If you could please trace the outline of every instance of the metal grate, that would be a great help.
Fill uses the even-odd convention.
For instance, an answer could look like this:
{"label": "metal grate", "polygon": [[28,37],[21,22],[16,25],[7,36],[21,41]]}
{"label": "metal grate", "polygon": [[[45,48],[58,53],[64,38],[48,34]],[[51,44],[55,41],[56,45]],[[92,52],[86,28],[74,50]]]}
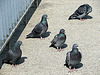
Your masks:
{"label": "metal grate", "polygon": [[33,2],[35,0],[0,0],[0,51],[1,51],[8,41],[15,30],[22,19],[23,17],[26,13]]}

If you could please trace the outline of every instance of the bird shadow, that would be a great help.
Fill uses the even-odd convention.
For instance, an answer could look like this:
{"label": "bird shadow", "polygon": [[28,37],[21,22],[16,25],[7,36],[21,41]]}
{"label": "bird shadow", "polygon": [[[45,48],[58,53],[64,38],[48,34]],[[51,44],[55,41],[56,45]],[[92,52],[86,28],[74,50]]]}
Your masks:
{"label": "bird shadow", "polygon": [[49,37],[51,32],[49,31],[45,33],[43,37],[44,38]]}
{"label": "bird shadow", "polygon": [[82,65],[84,64],[80,63],[74,68],[78,69],[82,67],[84,66]]}
{"label": "bird shadow", "polygon": [[61,48],[63,49],[67,47],[68,45],[67,44],[63,44]]}
{"label": "bird shadow", "polygon": [[[84,66],[82,65],[84,64],[80,63],[75,67],[75,69],[79,69],[80,68]],[[69,68],[68,64],[64,64],[64,67],[65,65],[68,69]],[[73,68],[74,67],[70,68],[73,69]]]}
{"label": "bird shadow", "polygon": [[83,18],[84,19],[92,19],[93,17],[89,15]]}
{"label": "bird shadow", "polygon": [[22,64],[24,62],[26,61],[24,60],[28,58],[26,57],[22,57],[18,60],[17,64]]}

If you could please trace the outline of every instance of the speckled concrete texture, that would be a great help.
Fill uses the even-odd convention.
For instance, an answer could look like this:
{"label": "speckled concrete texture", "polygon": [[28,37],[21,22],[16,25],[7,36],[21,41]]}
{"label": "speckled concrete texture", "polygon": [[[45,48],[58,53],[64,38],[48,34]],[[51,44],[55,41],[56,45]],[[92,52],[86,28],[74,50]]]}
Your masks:
{"label": "speckled concrete texture", "polygon": [[[100,18],[100,1],[98,0],[42,0],[39,6],[36,10],[35,12],[32,16],[26,27],[19,38],[23,43],[23,47],[22,45],[21,48],[23,53],[22,57],[27,57],[23,63],[16,67],[12,67],[12,66],[8,64],[4,64],[1,69],[0,71],[0,75],[100,75]],[[83,65],[79,68],[77,69],[79,70],[71,73],[68,73],[68,68],[64,66],[65,61],[66,53],[71,50],[72,46],[75,42],[76,43],[79,45],[80,49],[79,51],[82,53],[82,59],[81,64]],[[43,14],[47,14],[49,19],[48,18],[48,23],[49,27],[48,32],[51,32],[49,36],[44,39],[46,40],[42,40],[38,38],[33,38],[25,39],[27,34],[31,32],[31,31],[34,27],[41,19],[41,17]],[[88,4],[92,6],[93,10],[94,11],[89,14],[92,18],[84,21],[76,20],[70,20],[69,22],[68,17],[81,5],[83,4]],[[67,38],[65,44],[69,45],[65,48],[64,47],[64,51],[58,52],[57,51],[55,48],[49,48],[50,42],[56,34],[58,34],[61,28],[65,29]]]}

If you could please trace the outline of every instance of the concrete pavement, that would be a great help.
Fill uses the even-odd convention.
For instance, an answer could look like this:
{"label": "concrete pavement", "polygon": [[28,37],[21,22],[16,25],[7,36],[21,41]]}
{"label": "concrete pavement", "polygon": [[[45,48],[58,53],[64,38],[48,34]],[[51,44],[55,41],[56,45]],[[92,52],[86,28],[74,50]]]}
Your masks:
{"label": "concrete pavement", "polygon": [[[100,21],[99,19],[100,15],[100,1],[98,0],[59,0],[53,1],[55,0],[42,0],[39,6],[34,13],[31,18],[24,30],[19,38],[23,43],[23,47],[22,45],[21,48],[23,53],[22,57],[24,58],[27,57],[23,63],[16,67],[12,67],[12,66],[8,64],[4,64],[1,69],[0,71],[0,75],[100,75],[100,66],[100,43]],[[82,67],[78,68],[78,71],[70,73],[68,73],[68,71],[69,69],[64,66],[65,61],[66,53],[71,50],[72,46],[75,42],[76,43],[78,44],[80,48],[80,52],[82,53],[82,61],[81,63]],[[25,39],[27,34],[31,32],[31,31],[34,27],[41,19],[41,17],[43,14],[47,14],[49,18],[48,21],[48,23],[49,27],[48,32],[51,32],[49,36],[44,40],[42,40],[38,38],[33,38]],[[85,21],[75,20],[70,20],[69,22],[68,17],[81,5],[83,4],[88,4],[92,6],[93,10],[93,12],[89,14],[92,18]],[[58,52],[57,51],[55,48],[49,48],[50,42],[53,39],[54,35],[59,33],[60,28],[64,28],[66,32],[67,39],[65,43],[65,44],[69,45],[65,48],[64,47],[64,51]]]}

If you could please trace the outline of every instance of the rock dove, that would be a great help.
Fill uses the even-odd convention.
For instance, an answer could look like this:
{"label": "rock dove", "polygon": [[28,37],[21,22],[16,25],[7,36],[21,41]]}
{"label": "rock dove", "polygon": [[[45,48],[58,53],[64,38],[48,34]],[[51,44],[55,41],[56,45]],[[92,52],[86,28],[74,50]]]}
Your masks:
{"label": "rock dove", "polygon": [[92,13],[92,7],[90,5],[86,4],[82,5],[70,16],[68,20],[75,19],[75,18],[79,18],[81,20],[86,20],[81,18],[83,18],[89,14],[91,11]]}
{"label": "rock dove", "polygon": [[49,17],[47,15],[43,15],[41,20],[40,23],[37,24],[34,28],[30,34],[28,34],[26,38],[29,38],[38,36],[42,37],[40,38],[43,39],[42,36],[44,34],[45,34],[48,29],[47,17]]}
{"label": "rock dove", "polygon": [[[78,45],[76,44],[74,44],[72,48],[72,51],[70,51],[66,54],[66,58],[64,66],[65,65],[67,65],[69,68],[70,69],[69,72],[75,71],[76,69],[75,68],[81,61],[82,56],[80,52],[78,50]],[[73,68],[75,69],[72,69]]]}
{"label": "rock dove", "polygon": [[[61,46],[65,43],[66,39],[65,30],[63,29],[61,29],[59,33],[60,34],[55,35],[54,39],[51,41],[51,45],[48,47],[56,47],[58,50],[59,51],[63,50],[61,48]],[[61,49],[58,49],[59,48]]]}
{"label": "rock dove", "polygon": [[38,6],[39,1],[38,0],[34,0],[34,4],[35,4],[37,8]]}
{"label": "rock dove", "polygon": [[2,63],[8,63],[13,65],[16,66],[17,61],[21,58],[22,52],[20,48],[20,45],[23,43],[21,41],[17,41],[14,46],[13,48],[8,51],[6,56],[3,60]]}

